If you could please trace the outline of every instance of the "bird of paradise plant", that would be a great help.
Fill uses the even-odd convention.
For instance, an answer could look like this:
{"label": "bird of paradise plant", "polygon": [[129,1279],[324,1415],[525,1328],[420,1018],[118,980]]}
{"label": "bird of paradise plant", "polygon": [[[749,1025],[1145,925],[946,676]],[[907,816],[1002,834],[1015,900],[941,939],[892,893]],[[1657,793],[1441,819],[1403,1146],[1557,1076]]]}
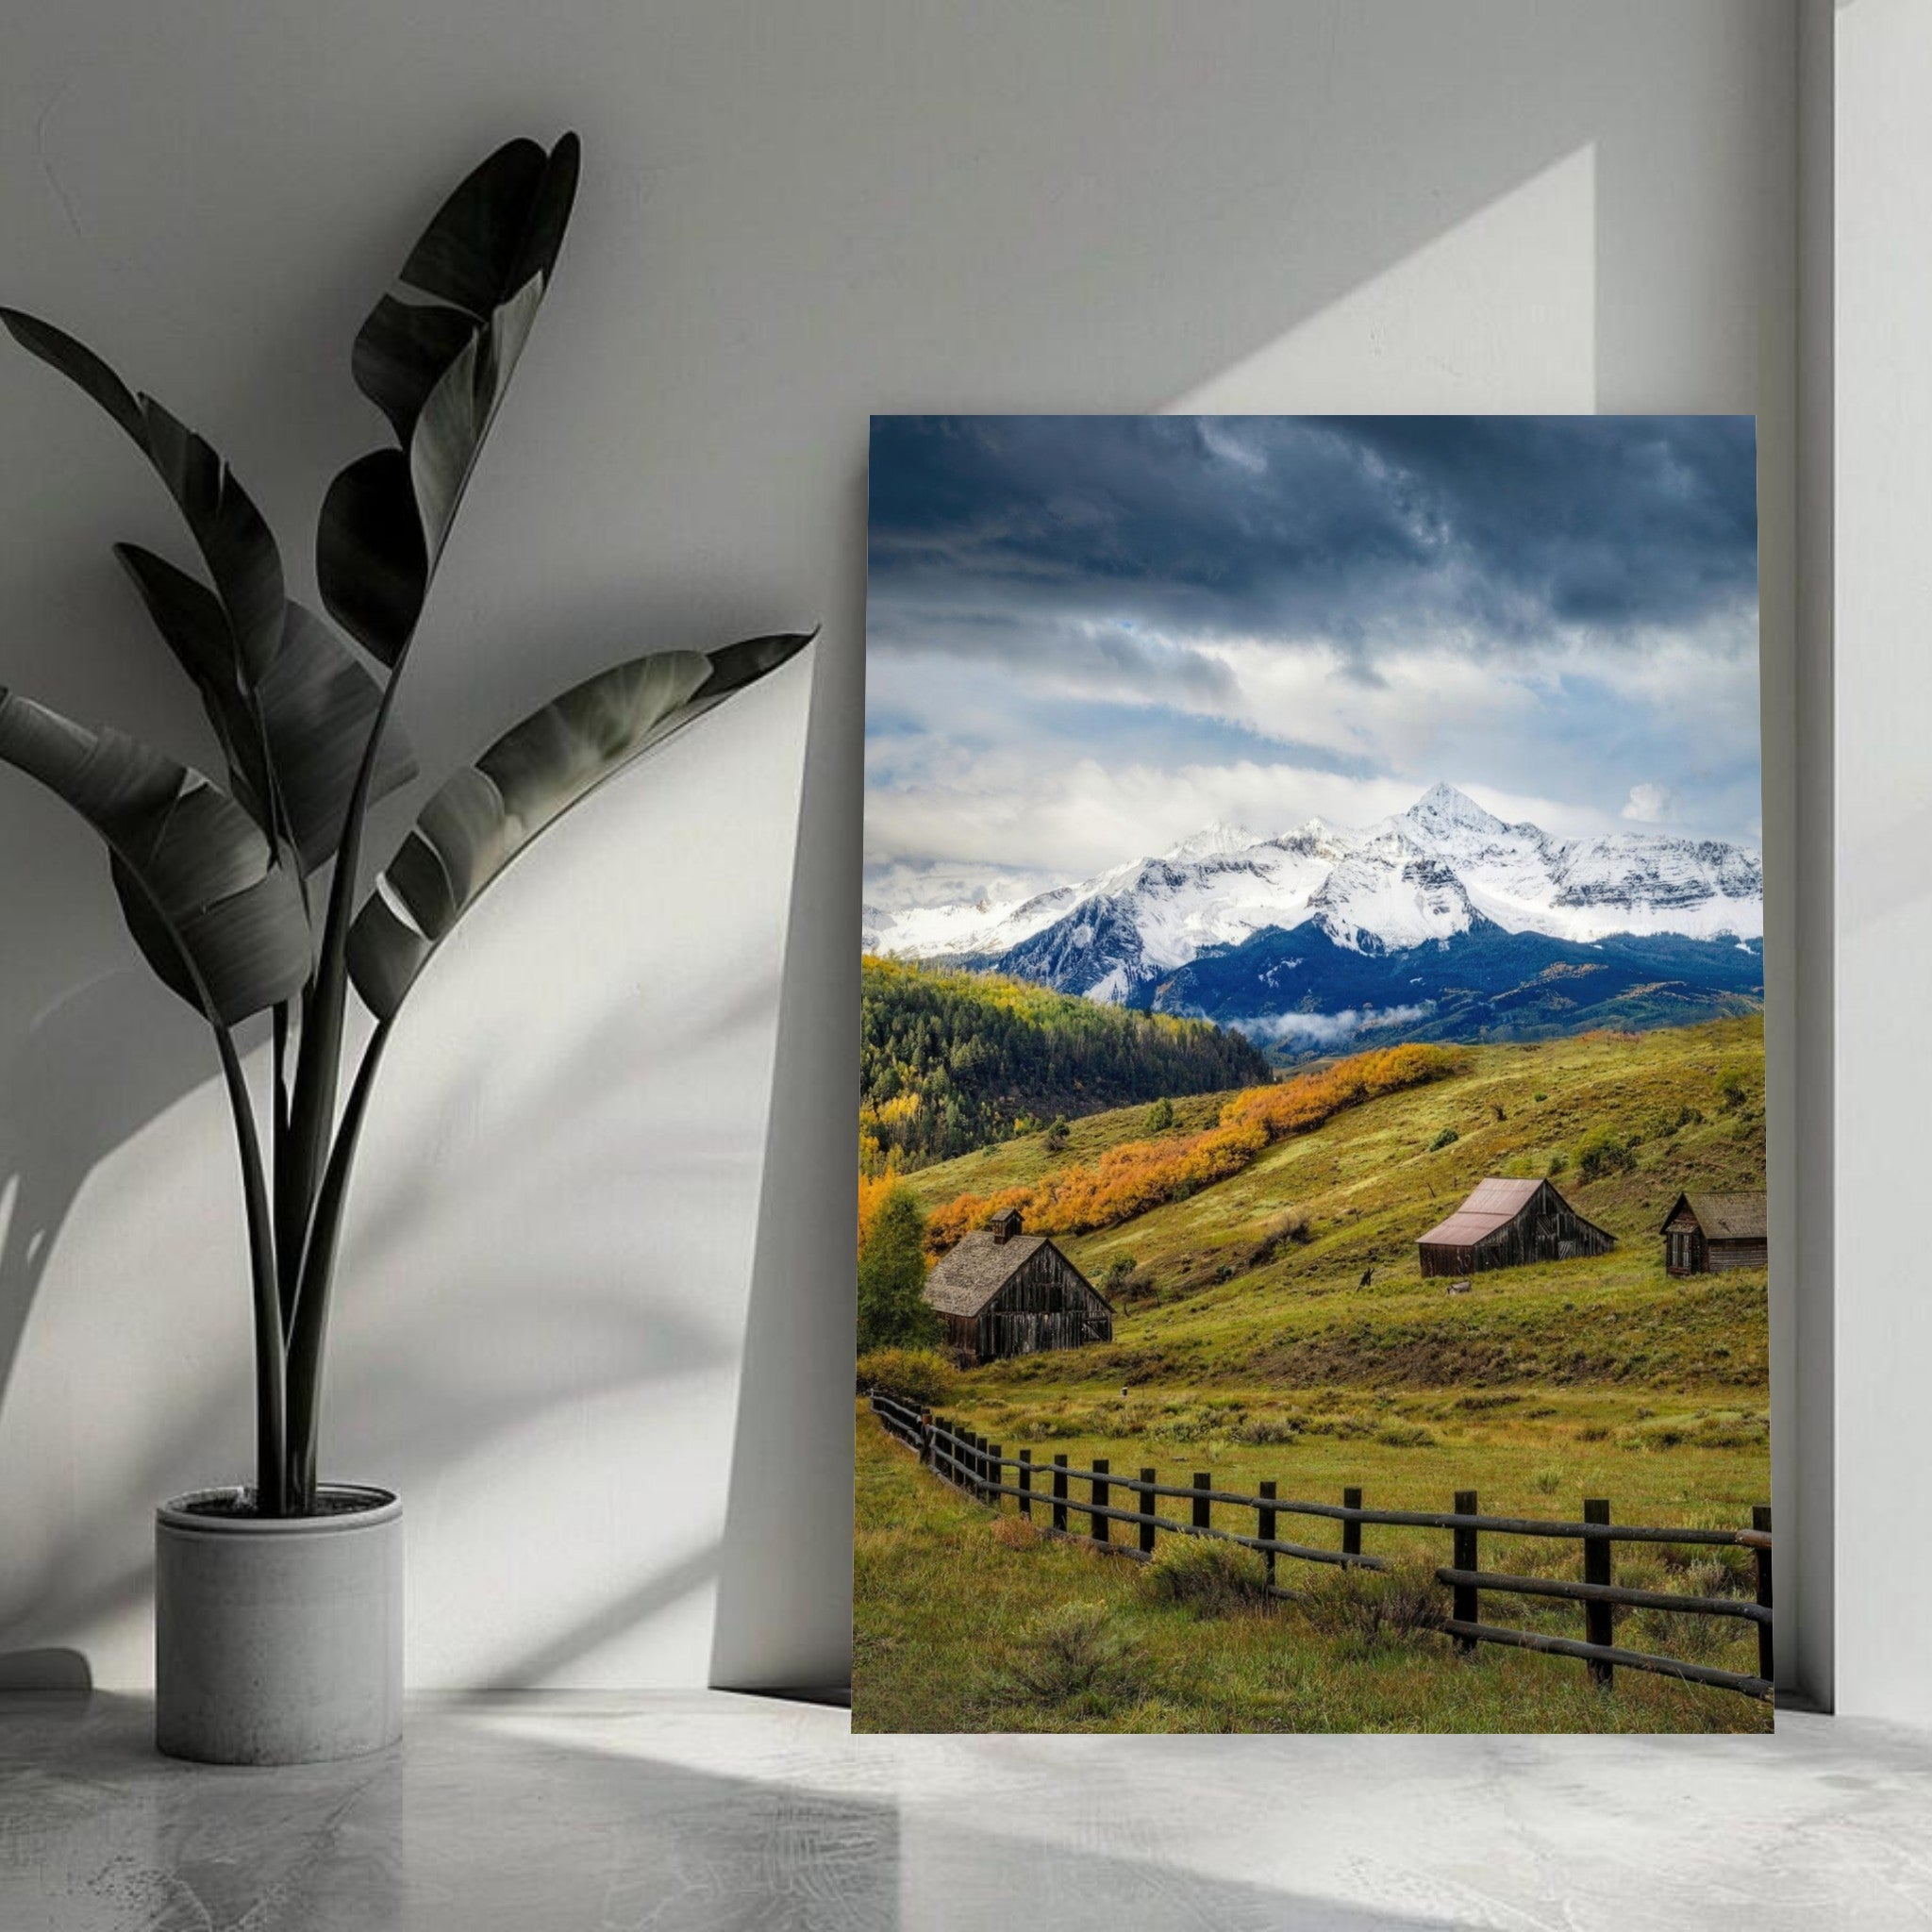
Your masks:
{"label": "bird of paradise plant", "polygon": [[[180,510],[205,576],[131,543],[114,547],[160,636],[198,690],[226,768],[222,784],[130,735],[84,726],[0,686],[0,758],[49,787],[91,824],[108,848],[111,881],[132,940],[152,970],[211,1027],[240,1153],[253,1300],[257,1511],[278,1518],[315,1512],[325,1341],[353,1162],[377,1071],[404,998],[458,918],[538,834],[601,782],[802,649],[806,635],[765,635],[710,650],[658,650],[588,678],[516,725],[436,791],[373,885],[362,869],[369,808],[417,775],[392,709],[451,526],[558,261],[577,183],[580,146],[568,133],[550,149],[520,139],[491,154],[448,197],[357,335],[351,369],[358,388],[386,416],[393,440],[347,466],[326,491],[316,541],[316,576],[330,623],[289,597],[277,541],[231,469],[205,441],[71,336],[23,312],[0,309],[11,338],[92,397],[146,458]],[[245,1077],[237,1027],[262,1012],[271,1015],[272,1093],[258,1109]],[[352,986],[375,1023],[353,1073],[345,1067],[347,1003]]]}

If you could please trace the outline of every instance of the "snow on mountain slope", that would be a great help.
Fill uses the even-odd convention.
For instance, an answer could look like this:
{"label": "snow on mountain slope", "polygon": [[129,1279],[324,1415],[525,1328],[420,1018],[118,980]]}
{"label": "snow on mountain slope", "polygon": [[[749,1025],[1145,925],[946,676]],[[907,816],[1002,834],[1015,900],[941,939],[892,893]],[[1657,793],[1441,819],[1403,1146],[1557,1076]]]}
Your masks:
{"label": "snow on mountain slope", "polygon": [[1632,834],[1563,841],[1528,824],[1506,824],[1448,786],[1438,785],[1397,821],[1456,873],[1475,908],[1506,928],[1587,941],[1615,933],[1757,937],[1762,935],[1762,870],[1758,854],[1723,841]]}
{"label": "snow on mountain slope", "polygon": [[867,947],[908,957],[996,958],[1005,969],[1113,1003],[1214,948],[1239,946],[1257,932],[1314,922],[1339,947],[1373,956],[1451,940],[1484,919],[1506,930],[1587,943],[1615,934],[1753,939],[1762,936],[1762,871],[1757,853],[1724,841],[1632,834],[1564,841],[1526,823],[1506,824],[1448,785],[1436,785],[1403,814],[1357,831],[1312,822],[1274,839],[1213,824],[1158,858],[1131,861],[1089,880],[1028,894],[866,909]]}

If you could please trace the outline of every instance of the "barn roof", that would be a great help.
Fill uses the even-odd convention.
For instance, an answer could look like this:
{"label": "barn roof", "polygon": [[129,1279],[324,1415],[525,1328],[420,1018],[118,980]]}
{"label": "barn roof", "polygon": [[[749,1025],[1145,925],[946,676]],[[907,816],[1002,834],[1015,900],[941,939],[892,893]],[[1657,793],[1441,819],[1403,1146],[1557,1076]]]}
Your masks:
{"label": "barn roof", "polygon": [[927,1276],[924,1291],[924,1302],[941,1313],[962,1316],[975,1316],[1023,1265],[1048,1243],[1043,1235],[1016,1235],[999,1242],[990,1229],[970,1231],[940,1259]]}
{"label": "barn roof", "polygon": [[1666,1224],[1674,1219],[1680,1208],[1689,1206],[1707,1240],[1763,1241],[1768,1239],[1767,1196],[1764,1191],[1741,1191],[1726,1192],[1686,1192],[1679,1195],[1666,1218]]}
{"label": "barn roof", "polygon": [[1419,1245],[1462,1247],[1472,1245],[1513,1221],[1531,1201],[1545,1183],[1540,1180],[1490,1177],[1479,1182],[1461,1205],[1444,1220],[1419,1238]]}

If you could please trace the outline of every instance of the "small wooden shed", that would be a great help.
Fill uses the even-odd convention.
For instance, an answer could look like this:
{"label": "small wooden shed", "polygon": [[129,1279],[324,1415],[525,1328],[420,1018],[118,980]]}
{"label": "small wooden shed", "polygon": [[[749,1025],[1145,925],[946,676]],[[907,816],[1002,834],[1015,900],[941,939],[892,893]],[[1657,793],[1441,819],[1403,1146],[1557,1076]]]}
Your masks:
{"label": "small wooden shed", "polygon": [[1601,1255],[1615,1246],[1614,1237],[1577,1213],[1547,1180],[1491,1177],[1481,1180],[1457,1210],[1418,1240],[1421,1269],[1424,1277],[1469,1275],[1484,1270]]}
{"label": "small wooden shed", "polygon": [[1662,1225],[1666,1270],[1674,1276],[1768,1265],[1767,1195],[1763,1191],[1748,1191],[1680,1193]]}
{"label": "small wooden shed", "polygon": [[1048,1237],[1025,1234],[1020,1213],[1008,1209],[986,1228],[969,1232],[930,1270],[923,1294],[939,1316],[947,1346],[965,1367],[1005,1357],[1111,1341],[1113,1318],[1111,1306]]}

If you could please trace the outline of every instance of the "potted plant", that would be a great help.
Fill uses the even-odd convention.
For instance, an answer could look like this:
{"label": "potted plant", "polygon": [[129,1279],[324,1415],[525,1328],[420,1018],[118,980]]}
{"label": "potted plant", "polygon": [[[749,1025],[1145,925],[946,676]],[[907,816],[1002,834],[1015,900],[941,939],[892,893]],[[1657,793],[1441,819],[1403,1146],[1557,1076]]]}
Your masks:
{"label": "potted plant", "polygon": [[[406,995],[454,923],[538,834],[601,782],[803,648],[805,635],[764,636],[713,649],[658,650],[589,678],[525,720],[437,790],[372,885],[362,864],[369,808],[416,774],[391,712],[446,537],[556,265],[577,184],[578,142],[567,134],[550,149],[521,139],[490,155],[445,201],[355,339],[352,375],[393,436],[334,477],[320,513],[315,570],[329,622],[290,598],[275,540],[235,475],[208,444],[70,336],[17,310],[0,309],[12,339],[82,388],[143,453],[181,511],[205,576],[129,543],[115,547],[157,629],[200,693],[226,768],[218,783],[130,735],[87,728],[0,686],[0,758],[44,783],[89,821],[108,847],[110,874],[131,938],[154,972],[210,1026],[240,1153],[252,1298],[257,1450],[253,1482],[178,1496],[157,1512],[157,1736],[162,1751],[217,1762],[293,1762],[348,1756],[393,1741],[401,1727],[401,1510],[391,1492],[325,1482],[318,1456],[325,1341],[355,1152],[384,1052]],[[265,1014],[273,1073],[265,1106],[251,1098],[237,1029]],[[352,1070],[344,1024],[352,988],[375,1023]]]}

